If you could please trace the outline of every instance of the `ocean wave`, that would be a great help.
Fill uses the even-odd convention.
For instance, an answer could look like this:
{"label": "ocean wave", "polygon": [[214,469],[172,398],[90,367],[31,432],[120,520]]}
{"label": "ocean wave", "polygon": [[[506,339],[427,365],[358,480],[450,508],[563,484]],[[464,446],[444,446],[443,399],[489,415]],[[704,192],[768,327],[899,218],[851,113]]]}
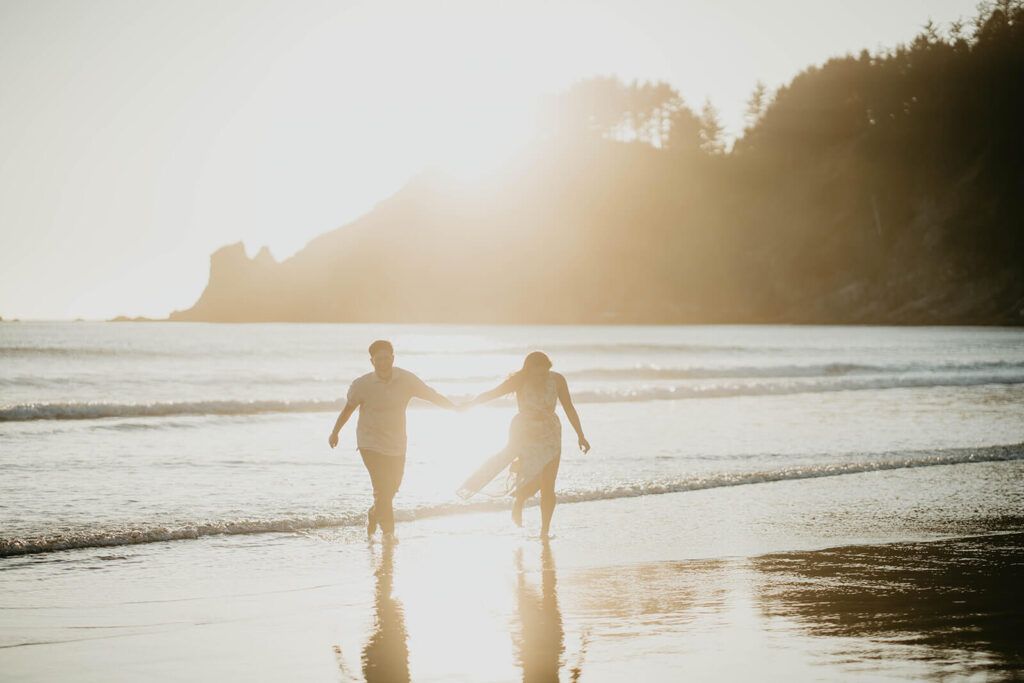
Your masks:
{"label": "ocean wave", "polygon": [[829,377],[870,374],[885,375],[928,374],[940,374],[978,372],[1015,373],[1024,380],[1024,362],[1001,361],[987,362],[874,364],[846,363],[831,363],[796,365],[735,366],[709,367],[666,367],[654,365],[646,365],[627,368],[593,368],[564,372],[568,378],[583,380],[631,380],[742,378]]}
{"label": "ocean wave", "polygon": [[[724,344],[677,344],[635,343],[625,342],[621,343],[550,343],[541,345],[543,350],[548,353],[607,353],[618,354],[626,352],[633,353],[685,353],[762,352],[779,350],[783,347],[749,346],[740,346]],[[426,349],[404,348],[400,351],[402,355],[426,356],[437,355],[508,355],[523,356],[538,349],[537,344],[524,344],[517,346],[506,346],[463,349],[459,348],[445,349]],[[788,351],[791,347],[785,347]]]}
{"label": "ocean wave", "polygon": [[[92,347],[80,346],[0,346],[0,357],[16,358],[21,357],[33,358],[40,357],[60,357],[81,358],[114,357],[118,358],[131,357],[170,357],[184,354],[171,350],[133,347],[101,346]],[[198,352],[193,351],[188,355],[202,355],[208,353],[208,349],[203,349]]]}
{"label": "ocean wave", "polygon": [[[587,368],[562,371],[569,380],[579,381],[629,382],[714,379],[830,378],[854,375],[928,375],[984,372],[1018,377],[1024,383],[1024,362],[1001,361],[985,362],[872,364],[834,362],[815,364],[747,366],[689,366],[671,367],[650,364],[616,368]],[[268,388],[315,386],[347,387],[356,376],[352,375],[341,376],[295,374],[246,377],[247,386]],[[68,380],[65,375],[49,377],[23,374],[14,376],[0,377],[0,387],[9,386],[21,389],[28,387],[46,388],[65,387]],[[434,384],[489,384],[504,381],[506,374],[444,376],[419,373],[428,382]],[[188,376],[187,382],[191,386],[217,387],[235,379],[216,375]],[[90,377],[75,377],[76,385],[107,386],[110,380],[107,375],[97,374]],[[140,386],[152,383],[151,377],[118,377],[119,386]]]}
{"label": "ocean wave", "polygon": [[10,422],[40,420],[77,420],[134,417],[162,417],[188,415],[206,415],[235,416],[274,413],[299,413],[333,411],[339,410],[346,404],[344,399],[330,400],[254,400],[250,401],[222,400],[140,403],[71,402],[33,403],[8,406],[0,409],[0,422]]}
{"label": "ocean wave", "polygon": [[696,398],[722,398],[744,396],[761,396],[869,390],[954,386],[966,387],[994,384],[1024,384],[1024,370],[1017,373],[974,373],[879,375],[820,377],[782,377],[748,378],[752,381],[743,382],[739,376],[730,382],[644,387],[633,389],[604,389],[573,392],[574,401],[581,403],[634,402]]}
{"label": "ocean wave", "polygon": [[624,485],[598,491],[581,491],[565,492],[558,495],[558,502],[584,502],[596,500],[624,498],[784,481],[828,477],[889,470],[972,463],[1024,460],[1024,443],[973,448],[948,449],[933,451],[915,451],[881,454],[882,458],[798,466],[766,471],[715,474],[698,478],[682,478],[677,480],[661,482],[641,482],[637,484]]}
{"label": "ocean wave", "polygon": [[290,518],[274,520],[244,520],[172,526],[146,525],[93,532],[76,532],[21,538],[0,538],[0,557],[7,557],[52,552],[71,549],[108,547],[200,538],[209,536],[298,531],[327,527],[347,526],[355,523],[355,514],[341,516],[320,516],[304,518]]}
{"label": "ocean wave", "polygon": [[[1024,460],[1024,443],[965,449],[949,449],[934,451],[913,451],[880,454],[875,458],[783,468],[774,470],[722,473],[701,477],[680,478],[662,481],[641,481],[634,484],[560,492],[556,498],[563,503],[578,503],[775,482],[838,476],[868,472],[958,464]],[[365,514],[360,511],[339,515],[320,515],[271,519],[247,519],[168,526],[144,525],[91,532],[74,532],[18,538],[0,538],[0,558],[53,552],[72,549],[109,547],[201,538],[206,536],[299,532],[325,528],[360,526],[365,524]],[[500,510],[508,507],[509,502],[500,500],[483,500],[467,502],[450,502],[396,511],[396,520],[407,521],[456,514]]]}
{"label": "ocean wave", "polygon": [[[249,349],[241,350],[236,347],[218,349],[190,346],[171,347],[111,346],[11,345],[0,347],[0,357],[76,357],[80,358],[111,357],[165,357],[169,358],[190,357],[200,358],[215,357],[237,357],[240,353],[262,355],[259,350]],[[776,350],[784,347],[753,347],[707,344],[584,343],[544,344],[543,347],[550,353],[683,353],[762,352]],[[473,348],[404,348],[400,350],[403,356],[429,356],[474,355],[523,356],[536,349],[536,345],[525,344],[521,346],[512,346]]]}
{"label": "ocean wave", "polygon": [[[127,526],[115,529],[87,532],[79,531],[20,538],[0,538],[0,558],[46,553],[74,549],[112,547],[201,538],[210,536],[302,532],[318,529],[365,525],[366,521],[365,511],[336,515],[321,515],[272,519],[251,519],[205,522],[196,524]],[[413,510],[396,510],[395,515],[399,521],[409,521],[420,518],[450,514],[503,509],[504,505],[495,500],[468,504],[452,503],[424,507]]]}
{"label": "ocean wave", "polygon": [[[1024,369],[1008,371],[886,374],[839,374],[819,376],[711,377],[702,379],[726,379],[732,381],[720,382],[699,381],[688,384],[574,390],[573,398],[576,403],[605,403],[776,395],[951,386],[978,386],[990,384],[1024,384]],[[75,402],[32,403],[10,405],[0,408],[0,423],[40,420],[76,420],[193,415],[237,416],[276,413],[301,413],[338,411],[346,405],[344,398],[307,400],[218,400],[139,403]],[[470,396],[451,396],[456,402],[466,400]]]}

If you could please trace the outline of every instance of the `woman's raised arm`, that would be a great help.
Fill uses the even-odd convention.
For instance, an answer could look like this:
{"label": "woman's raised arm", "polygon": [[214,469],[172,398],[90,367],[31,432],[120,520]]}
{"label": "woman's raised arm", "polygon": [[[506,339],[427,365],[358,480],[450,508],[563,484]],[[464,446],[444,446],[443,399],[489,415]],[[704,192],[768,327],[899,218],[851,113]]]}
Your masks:
{"label": "woman's raised arm", "polygon": [[554,373],[558,392],[558,396],[567,417],[576,432],[578,436],[578,443],[581,450],[586,454],[590,449],[590,445],[584,435],[578,414],[573,404],[566,380],[560,373]]}
{"label": "woman's raised arm", "polygon": [[517,384],[515,377],[510,377],[492,390],[480,394],[468,402],[461,406],[466,408],[485,403],[499,397],[503,396],[516,390]]}

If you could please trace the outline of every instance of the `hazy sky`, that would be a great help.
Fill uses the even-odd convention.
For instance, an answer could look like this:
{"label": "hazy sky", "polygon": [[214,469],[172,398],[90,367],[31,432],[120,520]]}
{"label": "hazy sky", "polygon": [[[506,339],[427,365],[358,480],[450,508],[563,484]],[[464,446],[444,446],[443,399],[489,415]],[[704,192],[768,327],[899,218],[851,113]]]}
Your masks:
{"label": "hazy sky", "polygon": [[103,318],[119,314],[160,316],[192,304],[205,286],[210,251],[243,239],[251,255],[265,243],[279,259],[292,255],[313,237],[362,215],[426,165],[437,165],[469,178],[528,135],[536,99],[588,76],[616,74],[625,79],[669,81],[696,110],[710,97],[732,133],[740,132],[743,105],[758,78],[773,88],[831,56],[910,41],[929,17],[942,24],[975,15],[976,0],[719,0],[484,1],[202,0],[0,0],[0,316],[7,318]]}

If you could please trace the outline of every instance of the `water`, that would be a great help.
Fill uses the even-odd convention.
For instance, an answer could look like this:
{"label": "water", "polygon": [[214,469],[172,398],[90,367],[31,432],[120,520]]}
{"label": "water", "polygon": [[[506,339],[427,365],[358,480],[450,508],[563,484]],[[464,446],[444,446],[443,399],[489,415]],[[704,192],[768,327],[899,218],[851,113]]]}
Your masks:
{"label": "water", "polygon": [[[567,377],[594,451],[585,457],[576,451],[574,434],[566,424],[559,492],[562,501],[582,501],[898,468],[1024,458],[1024,332],[1008,328],[651,327],[569,327],[32,323],[0,325],[0,557],[78,547],[107,546],[228,533],[292,530],[361,524],[369,499],[369,484],[354,448],[354,424],[344,430],[338,450],[328,449],[327,437],[351,379],[370,370],[365,347],[377,336],[394,340],[399,364],[457,401],[491,387],[517,368],[528,351],[543,348]],[[399,520],[498,507],[506,503],[483,498],[464,505],[452,494],[466,474],[503,445],[514,407],[506,400],[458,416],[415,401],[409,415],[410,452],[406,481],[396,503]]]}
{"label": "water", "polygon": [[[687,327],[568,327],[23,323],[0,325],[0,668],[6,680],[372,680],[375,671],[397,672],[399,680],[556,680],[804,679],[1011,678],[1024,672],[1024,656],[1017,643],[1024,612],[1017,574],[1024,557],[1024,330],[981,328]],[[454,492],[465,476],[504,444],[515,406],[507,399],[458,415],[414,400],[409,409],[409,465],[396,505],[401,542],[397,548],[366,543],[362,527],[371,492],[349,424],[334,451],[326,441],[351,379],[370,370],[365,347],[378,336],[395,341],[398,363],[457,401],[498,384],[538,347],[567,378],[593,451],[583,456],[565,424],[558,499],[550,545],[537,542],[537,510],[527,508],[525,533],[510,526],[506,499],[459,500]]]}

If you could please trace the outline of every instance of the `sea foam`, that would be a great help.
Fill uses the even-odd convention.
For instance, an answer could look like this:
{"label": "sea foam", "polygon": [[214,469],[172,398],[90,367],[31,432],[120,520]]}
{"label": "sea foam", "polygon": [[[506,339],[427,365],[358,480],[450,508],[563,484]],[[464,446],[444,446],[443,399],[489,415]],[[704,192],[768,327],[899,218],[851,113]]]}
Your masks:
{"label": "sea foam", "polygon": [[[790,467],[768,470],[722,473],[707,476],[687,477],[559,492],[558,501],[564,503],[578,503],[775,482],[845,475],[878,471],[971,463],[1024,460],[1024,443],[977,448],[881,453],[851,461]],[[365,524],[365,514],[361,511],[337,515],[326,514],[268,519],[251,518],[215,521],[204,520],[189,524],[171,525],[141,524],[91,531],[66,532],[18,538],[0,538],[0,557],[39,554],[71,549],[122,546],[199,538],[218,535],[301,532],[323,528],[357,526]],[[508,501],[483,499],[467,502],[452,502],[396,510],[396,519],[406,521],[447,515],[498,510],[508,507]]]}
{"label": "sea foam", "polygon": [[[692,378],[690,382],[670,384],[615,386],[573,389],[573,400],[579,403],[606,403],[770,395],[951,386],[974,386],[1024,383],[1024,367],[1013,364],[993,364],[982,368],[971,367],[966,371],[891,372],[872,374],[867,366],[842,366],[821,366],[811,369],[784,368],[780,369],[746,369],[741,372],[666,370],[644,370],[650,380]],[[93,402],[58,402],[17,404],[0,407],[0,423],[39,420],[82,420],[107,418],[160,417],[187,415],[252,415],[274,413],[301,413],[338,411],[345,405],[344,398],[331,399],[279,400],[216,400],[139,403]],[[452,396],[455,401],[466,400],[469,396]]]}

